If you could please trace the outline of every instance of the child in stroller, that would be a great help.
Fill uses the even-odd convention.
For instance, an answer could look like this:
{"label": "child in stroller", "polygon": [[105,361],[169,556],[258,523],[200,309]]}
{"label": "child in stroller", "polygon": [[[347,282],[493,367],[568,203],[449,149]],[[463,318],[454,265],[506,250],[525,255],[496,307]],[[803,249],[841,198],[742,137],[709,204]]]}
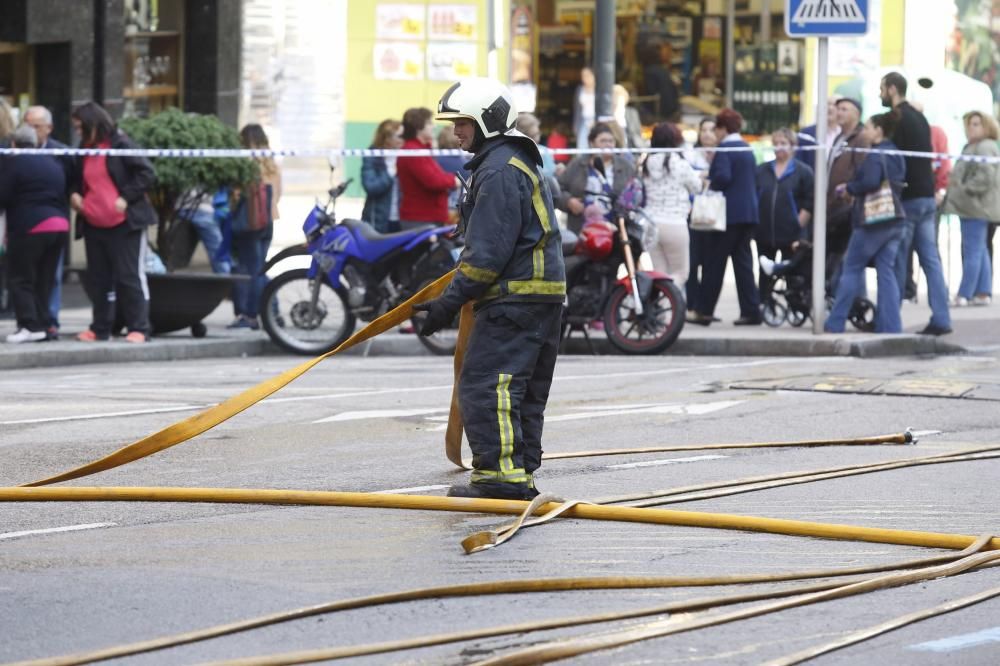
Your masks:
{"label": "child in stroller", "polygon": [[[759,262],[766,283],[761,285],[763,321],[769,326],[777,327],[788,321],[793,327],[801,327],[811,316],[812,299],[811,288],[812,246],[809,241],[801,240],[792,244],[792,256],[776,261],[761,255]],[[856,329],[865,332],[874,332],[875,305],[863,295],[856,298],[849,313],[848,319]],[[835,289],[835,278],[839,277],[839,268],[843,254],[832,254],[827,257],[826,267],[825,294],[826,309],[831,308]]]}

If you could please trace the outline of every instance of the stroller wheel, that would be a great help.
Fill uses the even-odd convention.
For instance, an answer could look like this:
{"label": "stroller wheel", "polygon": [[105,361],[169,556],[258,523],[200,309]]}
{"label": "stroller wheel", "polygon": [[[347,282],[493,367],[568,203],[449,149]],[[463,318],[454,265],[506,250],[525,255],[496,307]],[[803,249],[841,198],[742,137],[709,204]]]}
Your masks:
{"label": "stroller wheel", "polygon": [[773,299],[770,299],[761,305],[761,312],[763,320],[768,326],[775,327],[780,327],[786,319],[788,312],[785,306]]}
{"label": "stroller wheel", "polygon": [[856,298],[848,314],[848,319],[855,328],[863,332],[874,332],[875,328],[875,319],[876,309],[874,304],[869,300],[865,298]]}
{"label": "stroller wheel", "polygon": [[787,318],[788,322],[794,327],[800,327],[804,325],[809,318],[808,313],[803,311],[792,308],[788,310]]}

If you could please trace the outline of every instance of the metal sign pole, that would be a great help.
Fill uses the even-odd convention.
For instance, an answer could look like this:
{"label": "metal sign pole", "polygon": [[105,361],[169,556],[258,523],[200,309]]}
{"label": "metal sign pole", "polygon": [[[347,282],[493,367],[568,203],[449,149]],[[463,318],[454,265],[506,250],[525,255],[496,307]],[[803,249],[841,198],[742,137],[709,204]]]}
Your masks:
{"label": "metal sign pole", "polygon": [[826,262],[827,192],[828,187],[827,152],[828,58],[828,38],[821,36],[818,40],[817,75],[816,138],[814,194],[812,288],[812,302],[813,334],[823,334],[826,314],[825,282]]}

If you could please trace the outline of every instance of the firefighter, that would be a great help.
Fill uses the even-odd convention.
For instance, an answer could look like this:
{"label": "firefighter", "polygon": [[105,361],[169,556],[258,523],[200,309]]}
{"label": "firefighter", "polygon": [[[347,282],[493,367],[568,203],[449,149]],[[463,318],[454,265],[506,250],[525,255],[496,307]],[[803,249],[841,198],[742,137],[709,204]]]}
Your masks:
{"label": "firefighter", "polygon": [[462,148],[475,156],[465,167],[472,173],[460,207],[465,244],[454,279],[440,297],[415,307],[428,313],[419,333],[426,336],[451,324],[465,302],[473,301],[475,318],[459,380],[459,404],[474,460],[470,484],[452,486],[448,496],[528,500],[538,495],[532,476],[541,464],[543,418],[557,356],[565,291],[565,271],[550,191],[540,171],[542,160],[535,142],[514,129],[517,114],[510,91],[498,81],[474,77],[453,84],[438,103],[437,119],[452,121]]}

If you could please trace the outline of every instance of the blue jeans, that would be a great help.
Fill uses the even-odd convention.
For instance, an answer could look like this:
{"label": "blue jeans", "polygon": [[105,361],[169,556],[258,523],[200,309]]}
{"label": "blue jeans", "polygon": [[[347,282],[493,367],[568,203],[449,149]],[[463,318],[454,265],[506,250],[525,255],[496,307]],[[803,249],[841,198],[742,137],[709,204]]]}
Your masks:
{"label": "blue jeans", "polygon": [[863,289],[865,268],[874,257],[877,274],[877,307],[874,330],[878,333],[900,333],[902,329],[900,310],[899,288],[895,271],[895,260],[899,251],[903,225],[899,222],[881,226],[877,225],[856,228],[851,235],[836,292],[834,303],[824,328],[827,332],[840,333],[844,331],[846,320],[852,305]]}
{"label": "blue jeans", "polygon": [[228,250],[224,245],[223,233],[212,212],[195,210],[189,219],[205,247],[213,272],[219,274],[228,274],[232,272],[232,263]]}
{"label": "blue jeans", "polygon": [[269,281],[267,277],[262,271],[272,237],[271,228],[258,231],[245,233],[233,233],[232,244],[237,260],[232,272],[250,276],[250,280],[234,282],[232,294],[235,315],[254,319],[258,316],[262,291]]}
{"label": "blue jeans", "polygon": [[962,251],[962,277],[958,291],[958,295],[970,300],[976,295],[992,295],[992,268],[987,245],[988,222],[982,219],[960,218]]}
{"label": "blue jeans", "polygon": [[903,291],[906,278],[908,257],[912,246],[915,250],[926,278],[929,304],[932,311],[930,324],[942,328],[950,328],[951,324],[948,302],[948,289],[945,283],[938,247],[935,221],[936,213],[936,205],[933,196],[902,201],[906,217],[903,223],[903,233],[895,263],[900,302],[904,297]]}

